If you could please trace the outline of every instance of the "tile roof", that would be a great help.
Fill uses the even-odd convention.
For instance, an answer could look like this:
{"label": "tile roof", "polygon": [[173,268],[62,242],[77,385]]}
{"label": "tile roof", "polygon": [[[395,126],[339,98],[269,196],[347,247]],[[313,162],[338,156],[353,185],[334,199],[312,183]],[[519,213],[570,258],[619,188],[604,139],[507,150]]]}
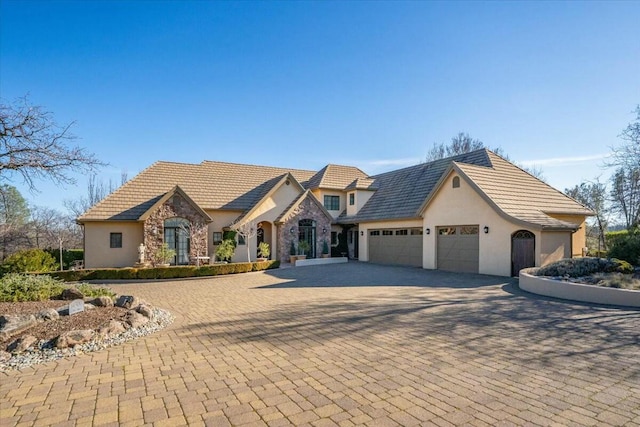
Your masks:
{"label": "tile roof", "polygon": [[304,186],[316,172],[312,171],[209,161],[198,164],[191,164],[160,161],[153,164],[90,209],[78,218],[79,222],[98,220],[122,220],[135,221],[166,193],[177,185],[196,203],[204,209],[222,209],[244,211],[249,209],[267,193],[283,175],[289,172]]}
{"label": "tile roof", "polygon": [[520,220],[546,228],[571,228],[574,224],[552,218],[548,214],[564,214],[593,215],[592,211],[583,205],[521,169],[493,152],[487,151],[492,167],[486,167],[458,162],[454,164],[465,175],[501,210],[507,215]]}
{"label": "tile roof", "polygon": [[420,164],[370,177],[375,180],[375,185],[378,189],[355,216],[347,217],[341,217],[339,221],[343,223],[395,219],[415,218],[419,217],[419,210],[423,203],[443,174],[450,167],[452,160],[487,167],[491,166],[487,150],[479,150],[471,152],[432,162]]}
{"label": "tile roof", "polygon": [[358,168],[351,166],[329,164],[316,173],[309,181],[305,188],[314,189],[318,188],[343,190],[348,186],[353,183],[354,180],[360,178],[368,178],[367,174]]}
{"label": "tile roof", "polygon": [[344,190],[354,190],[358,189],[369,190],[376,190],[378,187],[374,178],[357,178],[350,184]]}

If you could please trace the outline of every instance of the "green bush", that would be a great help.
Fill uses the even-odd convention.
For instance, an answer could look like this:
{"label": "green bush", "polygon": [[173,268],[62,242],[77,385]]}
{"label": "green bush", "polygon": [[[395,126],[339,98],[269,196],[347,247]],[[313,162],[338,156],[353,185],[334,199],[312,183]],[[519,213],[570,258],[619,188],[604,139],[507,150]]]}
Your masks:
{"label": "green bush", "polygon": [[627,233],[616,238],[612,243],[609,252],[609,256],[624,260],[634,265],[640,265],[640,234],[636,233],[631,234]]}
{"label": "green bush", "polygon": [[110,269],[99,269],[68,271],[58,271],[40,274],[53,277],[64,281],[71,282],[87,280],[107,280],[168,279],[211,276],[259,271],[277,268],[281,265],[279,261],[263,261],[265,262],[215,264],[198,267],[192,266],[180,266],[138,269],[134,268]]}
{"label": "green bush", "polygon": [[93,285],[86,283],[81,283],[74,286],[86,297],[94,298],[102,296],[106,296],[112,298],[116,297],[116,293],[107,288]]}
{"label": "green bush", "polygon": [[2,274],[13,273],[36,272],[46,272],[56,270],[57,266],[56,260],[48,253],[40,249],[27,249],[15,253],[5,259],[1,267]]}
{"label": "green bush", "polygon": [[0,302],[44,301],[52,298],[59,297],[65,287],[63,282],[46,275],[30,275],[14,273],[10,273],[0,279]]}
{"label": "green bush", "polygon": [[[74,249],[64,250],[63,248],[62,254],[63,268],[66,270],[70,269],[73,265],[75,261],[83,261],[84,257],[84,251],[81,249]],[[60,261],[60,249],[46,249],[45,251],[48,253],[58,262]]]}
{"label": "green bush", "polygon": [[230,261],[233,256],[235,252],[236,244],[234,240],[228,239],[224,239],[220,244],[216,250],[215,254],[216,258],[220,261]]}
{"label": "green bush", "polygon": [[601,258],[583,257],[585,258],[578,258],[564,259],[547,265],[538,269],[534,274],[538,276],[573,277],[582,277],[591,275],[597,273],[618,273],[629,274],[633,272],[633,267],[626,261],[611,258],[607,259]]}

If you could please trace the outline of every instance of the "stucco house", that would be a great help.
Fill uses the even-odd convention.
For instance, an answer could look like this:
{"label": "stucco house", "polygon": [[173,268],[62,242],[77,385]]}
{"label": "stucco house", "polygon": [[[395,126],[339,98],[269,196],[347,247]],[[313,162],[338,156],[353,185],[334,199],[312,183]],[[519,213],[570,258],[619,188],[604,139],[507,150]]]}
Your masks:
{"label": "stucco house", "polygon": [[[365,261],[453,271],[510,276],[526,267],[543,265],[562,258],[581,256],[585,247],[585,219],[592,211],[489,150],[481,150],[372,176],[353,166],[328,165],[319,171],[312,171],[208,161],[197,164],[156,162],[78,218],[84,229],[85,268],[133,266],[137,261],[140,243],[150,252],[165,243],[177,251],[172,264],[186,264],[196,258],[214,260],[216,248],[229,228],[247,223],[255,224],[258,233],[247,241],[239,240],[233,261],[246,261],[248,252],[255,261],[259,242],[269,242],[273,258],[288,262],[291,243],[309,242],[308,257],[320,257],[324,241],[335,247],[340,236],[346,240],[349,257]],[[200,228],[204,232],[196,234],[187,231]]]}

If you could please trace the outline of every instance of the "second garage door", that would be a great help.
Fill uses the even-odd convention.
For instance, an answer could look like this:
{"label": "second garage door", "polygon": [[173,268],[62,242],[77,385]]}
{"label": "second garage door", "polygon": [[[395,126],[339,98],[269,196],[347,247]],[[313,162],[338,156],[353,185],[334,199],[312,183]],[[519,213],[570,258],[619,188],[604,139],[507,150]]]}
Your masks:
{"label": "second garage door", "polygon": [[378,229],[369,231],[369,261],[377,263],[400,265],[422,267],[422,254],[423,242],[422,229],[418,228],[410,228],[408,229]]}
{"label": "second garage door", "polygon": [[437,268],[441,270],[472,273],[478,273],[479,263],[479,226],[475,225],[466,225],[464,226],[456,226],[438,227],[437,232]]}

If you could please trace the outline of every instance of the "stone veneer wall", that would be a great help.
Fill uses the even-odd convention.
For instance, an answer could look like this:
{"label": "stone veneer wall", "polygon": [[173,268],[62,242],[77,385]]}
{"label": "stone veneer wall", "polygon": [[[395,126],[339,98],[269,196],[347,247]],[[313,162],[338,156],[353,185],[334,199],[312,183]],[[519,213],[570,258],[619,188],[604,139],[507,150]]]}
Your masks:
{"label": "stone veneer wall", "polygon": [[[179,217],[187,219],[191,224],[200,223],[204,223],[204,219],[194,207],[179,194],[175,194],[154,212],[149,217],[144,223],[143,232],[144,244],[146,248],[145,259],[149,261],[153,261],[153,255],[164,242],[164,221],[169,218]],[[208,232],[203,238],[204,255],[208,253]],[[191,243],[190,253],[190,257],[195,256],[194,245]]]}
{"label": "stone veneer wall", "polygon": [[[279,244],[278,251],[279,259],[283,262],[289,262],[291,241],[295,241],[296,249],[299,237],[298,222],[304,219],[310,219],[316,221],[316,254],[318,258],[322,254],[323,242],[326,238],[328,244],[330,244],[331,221],[317,205],[309,198],[314,196],[308,195],[300,204],[293,214],[283,219],[283,224],[278,225],[278,240]],[[327,230],[327,234],[323,235],[322,232],[323,227]],[[291,227],[294,227],[294,233],[290,232]]]}

